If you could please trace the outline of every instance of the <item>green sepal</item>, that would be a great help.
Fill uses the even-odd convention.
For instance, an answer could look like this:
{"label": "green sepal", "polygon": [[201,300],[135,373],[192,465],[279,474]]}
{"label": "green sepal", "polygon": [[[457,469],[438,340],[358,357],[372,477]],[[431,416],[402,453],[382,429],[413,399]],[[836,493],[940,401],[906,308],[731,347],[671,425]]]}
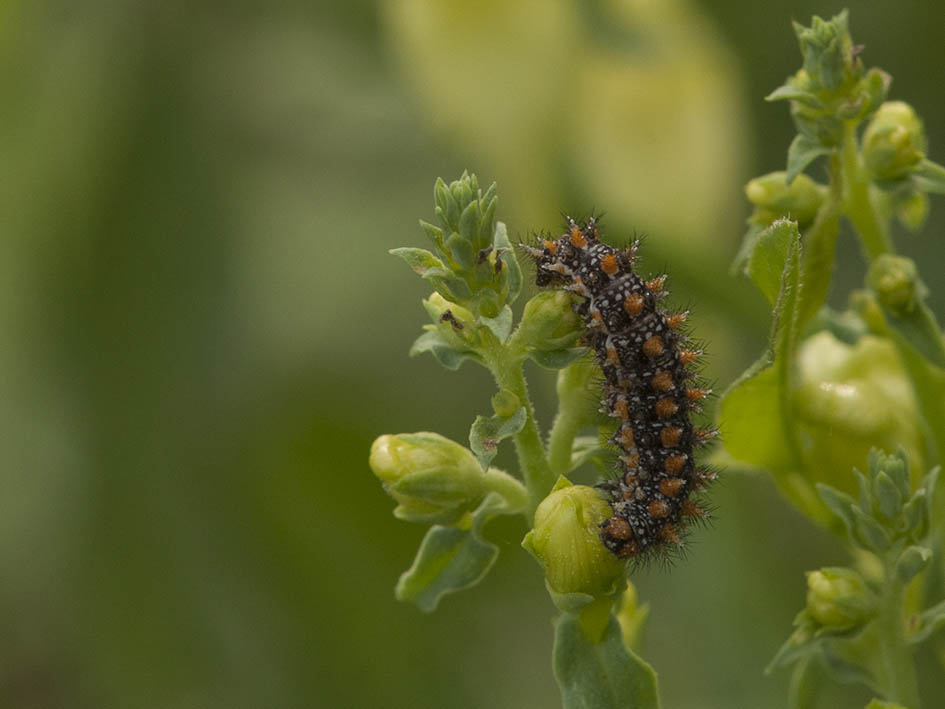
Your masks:
{"label": "green sepal", "polygon": [[547,369],[556,370],[566,368],[588,353],[587,348],[581,347],[574,347],[572,348],[562,349],[546,351],[534,350],[529,351],[528,357],[542,367]]}
{"label": "green sepal", "polygon": [[932,556],[932,552],[929,548],[917,545],[913,545],[906,548],[899,556],[895,565],[895,572],[899,580],[904,584],[910,581],[927,566]]}
{"label": "green sepal", "polygon": [[945,194],[945,167],[927,159],[923,159],[911,173],[911,179],[916,188],[920,191],[930,193]]}
{"label": "green sepal", "polygon": [[497,453],[498,442],[516,434],[522,430],[527,419],[527,413],[525,407],[520,407],[514,414],[508,417],[502,417],[495,415],[488,417],[478,416],[472,425],[469,436],[470,448],[485,471]]}
{"label": "green sepal", "polygon": [[403,247],[399,248],[391,249],[387,252],[402,259],[418,274],[422,276],[432,268],[444,269],[444,263],[432,253],[424,249],[408,247]]}
{"label": "green sepal", "polygon": [[825,104],[813,93],[797,86],[789,79],[788,82],[777,88],[764,98],[765,101],[772,102],[782,100],[790,100],[797,101],[811,108],[817,109],[821,109],[825,108]]}
{"label": "green sepal", "polygon": [[872,517],[857,507],[853,507],[855,521],[853,530],[855,539],[864,547],[877,553],[885,552],[891,546],[892,541],[888,532]]}
{"label": "green sepal", "polygon": [[945,600],[921,612],[919,617],[918,630],[907,638],[907,642],[911,644],[918,644],[924,641],[934,633],[945,626]]}
{"label": "green sepal", "polygon": [[910,533],[913,539],[923,538],[928,529],[929,513],[929,500],[925,489],[919,489],[914,494],[904,505],[902,511],[902,519],[899,531],[903,533]]}
{"label": "green sepal", "polygon": [[596,642],[589,637],[577,614],[563,613],[556,623],[553,661],[554,673],[560,689],[564,709],[656,709],[660,706],[656,674],[651,666],[626,647],[619,623],[614,615],[610,615],[601,637]]}
{"label": "green sepal", "polygon": [[[503,222],[496,222],[493,240],[493,249],[504,264],[508,286],[507,303],[512,303],[516,300],[522,289],[523,279],[522,271],[508,237],[506,226]],[[490,208],[494,212],[494,198]],[[490,216],[488,212],[484,217],[484,221]]]}
{"label": "green sepal", "polygon": [[828,485],[821,483],[816,483],[816,489],[820,498],[829,510],[835,515],[842,520],[848,532],[852,535],[856,518],[854,511],[856,504],[852,497]]}
{"label": "green sepal", "polygon": [[897,517],[901,509],[902,501],[902,496],[899,489],[896,484],[885,471],[880,471],[874,479],[873,489],[874,499],[878,502],[879,510],[887,520],[892,520]]}
{"label": "green sepal", "polygon": [[451,371],[456,371],[467,359],[482,364],[482,359],[477,353],[471,350],[460,350],[447,341],[439,331],[433,326],[425,326],[431,328],[418,337],[412,345],[409,351],[409,356],[414,357],[426,352],[431,352],[438,362]]}
{"label": "green sepal", "polygon": [[500,343],[504,343],[507,340],[512,328],[513,315],[510,307],[506,304],[502,309],[497,316],[490,318],[484,317],[480,317],[480,323],[485,326],[493,333]]}
{"label": "green sepal", "polygon": [[786,179],[789,184],[810,165],[813,161],[822,156],[828,155],[833,149],[806,135],[799,133],[789,146],[787,158],[787,172]]}
{"label": "green sepal", "polygon": [[402,574],[395,588],[395,597],[400,601],[412,601],[424,612],[433,612],[444,595],[461,591],[474,586],[482,580],[495,562],[499,552],[498,547],[484,538],[482,534],[482,526],[495,515],[509,512],[508,503],[500,494],[494,492],[488,494],[472,516],[469,529],[436,525],[430,528],[421,543],[411,567]]}

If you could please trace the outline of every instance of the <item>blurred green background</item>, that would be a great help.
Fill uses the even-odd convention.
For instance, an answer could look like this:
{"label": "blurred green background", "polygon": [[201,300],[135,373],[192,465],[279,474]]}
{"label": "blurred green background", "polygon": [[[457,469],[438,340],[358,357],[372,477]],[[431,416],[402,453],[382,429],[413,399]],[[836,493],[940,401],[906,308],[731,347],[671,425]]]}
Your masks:
{"label": "blurred green background", "polygon": [[[710,342],[709,376],[722,388],[761,351],[769,319],[762,298],[727,272],[749,213],[740,189],[750,176],[782,168],[793,131],[785,106],[761,100],[801,64],[790,22],[838,12],[838,2],[499,0],[410,0],[282,3],[104,0],[79,3],[6,0],[0,4],[0,234],[0,418],[4,455],[0,527],[0,706],[30,708],[73,707],[555,707],[559,702],[550,667],[552,609],[535,562],[517,547],[525,528],[511,521],[489,527],[504,553],[486,581],[427,615],[393,600],[393,583],[410,561],[424,529],[398,521],[366,463],[370,442],[380,433],[433,429],[463,442],[474,414],[486,412],[493,388],[485,371],[448,372],[405,354],[423,321],[424,283],[386,253],[392,246],[425,246],[417,218],[432,218],[432,181],[456,178],[465,167],[499,186],[499,215],[514,237],[559,226],[560,212],[604,209],[611,236],[646,233],[643,268],[671,271],[674,300],[694,304],[694,330]],[[656,567],[635,577],[642,600],[653,602],[643,652],[658,670],[665,707],[783,707],[788,677],[761,675],[803,603],[805,569],[844,561],[838,546],[787,507],[767,480],[731,474],[716,488],[717,523],[697,536],[689,559],[668,572]],[[894,75],[891,97],[910,101],[925,120],[933,160],[945,160],[944,6],[941,2],[852,3],[852,32],[867,61]],[[900,250],[918,259],[942,309],[944,207],[938,200],[922,237],[896,235]],[[858,284],[864,268],[852,239],[840,239],[840,290]],[[529,373],[542,421],[550,421],[553,376],[537,369]],[[838,692],[836,706],[863,706],[866,695]]]}

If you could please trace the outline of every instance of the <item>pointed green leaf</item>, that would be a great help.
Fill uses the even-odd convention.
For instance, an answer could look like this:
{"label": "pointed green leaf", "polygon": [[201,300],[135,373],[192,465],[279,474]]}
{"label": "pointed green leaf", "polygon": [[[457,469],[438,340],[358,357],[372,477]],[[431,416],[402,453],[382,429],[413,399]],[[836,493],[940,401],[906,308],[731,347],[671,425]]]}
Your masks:
{"label": "pointed green leaf", "polygon": [[852,533],[855,521],[854,509],[856,505],[852,497],[826,484],[819,483],[815,486],[821,499],[828,508],[832,512],[843,521],[848,531]]}
{"label": "pointed green leaf", "polygon": [[932,556],[932,552],[929,548],[917,545],[906,548],[900,555],[896,562],[895,571],[897,578],[904,584],[910,581],[927,566]]}
{"label": "pointed green leaf", "polygon": [[794,100],[812,108],[823,108],[824,104],[815,94],[796,87],[790,83],[786,83],[773,91],[764,100],[770,102],[781,100]]}
{"label": "pointed green leaf", "polygon": [[505,224],[497,221],[493,239],[493,246],[503,263],[507,273],[509,291],[507,302],[511,303],[515,301],[522,289],[523,277],[521,269],[508,237]]}
{"label": "pointed green leaf", "polygon": [[447,342],[439,332],[434,329],[425,332],[415,340],[409,351],[409,356],[414,357],[429,351],[443,366],[452,371],[457,370],[466,360],[470,360],[481,363],[479,355],[471,350],[461,350],[454,347],[451,343]]}
{"label": "pointed green leaf", "polygon": [[[782,248],[786,247],[767,351],[730,387],[721,404],[720,426],[726,449],[735,459],[768,470],[785,472],[797,469],[799,458],[791,422],[790,367],[797,341],[797,312],[799,300],[801,247],[796,222],[778,220],[760,237],[756,250],[761,249],[756,261],[756,273],[766,292],[770,292],[772,277],[769,261]],[[759,426],[758,421],[764,421],[767,425]]]}
{"label": "pointed green leaf", "polygon": [[476,456],[485,471],[497,453],[498,442],[516,434],[522,430],[527,419],[527,413],[525,408],[521,406],[512,416],[505,418],[494,415],[490,417],[478,416],[470,429],[470,448]]}
{"label": "pointed green leaf", "polygon": [[789,185],[794,180],[796,176],[803,172],[809,164],[819,157],[829,154],[833,148],[824,146],[817,141],[802,134],[798,134],[794,139],[789,147],[787,161],[787,174],[786,178]]}
{"label": "pointed green leaf", "polygon": [[853,510],[854,518],[854,537],[864,547],[878,553],[886,551],[891,545],[891,539],[888,532],[872,517],[855,506]]}
{"label": "pointed green leaf", "polygon": [[945,167],[927,159],[923,159],[912,173],[912,180],[917,189],[923,192],[928,192],[941,194],[945,194]]}
{"label": "pointed green leaf", "polygon": [[500,343],[504,343],[507,339],[511,331],[513,316],[510,306],[505,305],[496,317],[492,318],[481,317],[480,322],[488,328],[493,333]]}
{"label": "pointed green leaf", "polygon": [[419,275],[424,275],[429,269],[434,268],[444,269],[444,265],[440,259],[430,252],[424,249],[416,248],[404,247],[390,250],[387,252],[402,259]]}
{"label": "pointed green leaf", "polygon": [[776,304],[781,289],[783,273],[789,250],[796,233],[785,220],[780,220],[759,235],[748,260],[747,273],[772,307]]}
{"label": "pointed green leaf", "polygon": [[945,600],[921,612],[920,619],[919,628],[917,632],[908,638],[908,642],[912,644],[917,644],[922,642],[942,627],[945,627]]}
{"label": "pointed green leaf", "polygon": [[612,614],[599,642],[593,642],[587,635],[577,615],[564,612],[555,626],[554,671],[561,692],[563,709],[658,709],[659,703],[656,674],[649,665],[626,647],[618,621]]}
{"label": "pointed green leaf", "polygon": [[472,523],[469,529],[436,525],[430,528],[423,540],[411,567],[401,575],[395,589],[395,597],[401,601],[412,601],[424,612],[433,612],[444,595],[467,589],[481,581],[490,569],[498,555],[498,547],[483,537],[482,528],[488,520],[497,515],[511,512],[508,501],[497,492],[488,494],[472,516]]}

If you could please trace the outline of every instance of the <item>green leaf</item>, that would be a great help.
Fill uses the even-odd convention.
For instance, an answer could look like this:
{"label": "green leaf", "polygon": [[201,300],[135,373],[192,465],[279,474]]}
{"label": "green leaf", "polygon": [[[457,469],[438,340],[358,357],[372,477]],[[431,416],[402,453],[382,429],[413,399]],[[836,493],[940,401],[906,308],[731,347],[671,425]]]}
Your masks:
{"label": "green leaf", "polygon": [[406,247],[390,249],[388,253],[402,259],[418,274],[422,276],[431,268],[435,268],[444,269],[444,263],[432,253],[424,249]]}
{"label": "green leaf", "polygon": [[787,83],[772,91],[764,100],[770,102],[781,100],[793,100],[804,104],[812,108],[825,108],[824,104],[815,94],[796,87],[789,83]]}
{"label": "green leaf", "polygon": [[470,448],[478,459],[483,469],[487,469],[497,452],[498,443],[502,440],[516,434],[522,430],[527,419],[527,413],[525,408],[521,406],[512,416],[504,418],[496,415],[490,417],[478,416],[470,429]]}
{"label": "green leaf", "polygon": [[587,348],[581,347],[546,351],[536,350],[530,350],[527,356],[544,368],[554,370],[566,368],[582,357],[587,354]]}
{"label": "green leaf", "polygon": [[908,638],[909,644],[917,644],[923,642],[935,632],[945,626],[945,600],[925,610],[920,616],[919,630]]}
{"label": "green leaf", "polygon": [[433,612],[444,595],[467,589],[481,581],[494,563],[498,555],[498,547],[482,537],[482,527],[491,517],[511,511],[506,500],[498,493],[489,493],[473,514],[470,529],[464,529],[436,525],[430,528],[422,541],[411,567],[402,574],[395,588],[395,596],[399,601],[412,601],[424,612]]}
{"label": "green leaf", "polygon": [[577,615],[564,612],[556,623],[553,662],[554,672],[561,692],[564,709],[654,709],[660,707],[658,695],[656,674],[650,666],[625,646],[619,623],[612,614],[599,642],[594,642],[588,637]]}
{"label": "green leaf", "polygon": [[789,147],[787,159],[787,172],[786,179],[789,184],[812,162],[819,157],[829,154],[832,149],[803,134],[798,134],[794,139]]}
{"label": "green leaf", "polygon": [[926,547],[915,545],[906,548],[900,555],[896,562],[895,571],[897,576],[902,583],[907,583],[926,567],[932,556],[932,550]]}
{"label": "green leaf", "polygon": [[463,210],[459,222],[459,232],[461,236],[471,244],[476,244],[479,231],[480,219],[481,215],[479,209],[479,204],[477,199],[469,202]]}
{"label": "green leaf", "polygon": [[507,271],[509,294],[506,302],[511,303],[516,300],[522,289],[523,277],[522,272],[507,234],[506,225],[502,222],[497,222],[493,239],[493,247],[503,262]]}
{"label": "green leaf", "polygon": [[885,471],[880,471],[876,476],[874,480],[874,497],[878,501],[880,510],[887,520],[892,520],[897,516],[901,508],[902,500],[902,496],[897,485]]}
{"label": "green leaf", "polygon": [[412,345],[409,351],[409,356],[413,357],[429,351],[443,366],[452,371],[456,370],[468,359],[482,364],[480,356],[472,350],[460,350],[454,347],[451,343],[447,342],[439,332],[434,329],[427,331],[418,337]]}
{"label": "green leaf", "polygon": [[786,220],[779,220],[757,237],[748,260],[747,273],[772,307],[776,305],[781,289],[782,277],[791,244],[795,236]]}
{"label": "green leaf", "polygon": [[822,683],[823,675],[819,668],[818,664],[812,656],[808,656],[799,660],[792,673],[788,693],[788,709],[814,709],[817,702],[818,689]]}
{"label": "green leaf", "polygon": [[816,483],[816,489],[821,499],[828,508],[832,512],[844,522],[848,532],[852,534],[855,522],[855,517],[854,509],[856,505],[852,497],[828,485],[821,483]]}
{"label": "green leaf", "polygon": [[917,189],[923,192],[929,192],[941,194],[945,194],[945,167],[927,159],[923,159],[912,173],[912,180]]}
{"label": "green leaf", "polygon": [[888,532],[873,518],[855,506],[853,512],[855,520],[854,525],[854,537],[864,547],[878,553],[886,551],[891,545],[891,539]]}
{"label": "green leaf", "polygon": [[513,315],[510,307],[506,304],[495,318],[480,317],[480,322],[488,328],[493,333],[500,343],[504,343],[507,339],[511,331]]}
{"label": "green leaf", "polygon": [[[777,298],[774,306],[772,327],[767,351],[729,388],[722,401],[720,424],[726,448],[733,458],[768,470],[784,472],[798,469],[800,460],[793,432],[789,381],[791,364],[798,336],[796,319],[799,300],[800,280],[799,274],[801,254],[800,239],[795,221],[778,220],[760,237],[756,249],[756,275],[764,292],[770,292],[772,281],[770,264],[782,248],[784,256]],[[759,421],[764,421],[766,425],[759,426]]]}

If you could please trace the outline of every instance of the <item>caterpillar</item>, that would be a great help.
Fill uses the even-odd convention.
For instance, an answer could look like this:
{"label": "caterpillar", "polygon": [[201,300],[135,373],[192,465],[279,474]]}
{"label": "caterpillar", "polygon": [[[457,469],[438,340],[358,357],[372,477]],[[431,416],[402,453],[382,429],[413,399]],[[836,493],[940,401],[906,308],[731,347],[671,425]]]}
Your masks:
{"label": "caterpillar", "polygon": [[577,296],[573,308],[584,319],[585,343],[592,349],[603,373],[601,412],[617,419],[618,426],[610,441],[618,451],[617,476],[598,485],[610,501],[614,514],[600,525],[600,537],[605,547],[618,557],[642,559],[683,546],[687,524],[707,516],[704,506],[690,498],[716,478],[716,472],[695,466],[693,450],[716,436],[718,431],[693,427],[691,414],[700,410],[700,401],[710,393],[691,368],[702,352],[687,347],[688,338],[681,328],[688,312],[666,313],[659,304],[665,294],[665,275],[645,280],[634,272],[639,240],[622,250],[601,242],[597,221],[592,217],[582,226],[567,216],[567,232],[555,240],[545,239],[540,245],[523,247],[536,264],[536,285],[562,288]]}

